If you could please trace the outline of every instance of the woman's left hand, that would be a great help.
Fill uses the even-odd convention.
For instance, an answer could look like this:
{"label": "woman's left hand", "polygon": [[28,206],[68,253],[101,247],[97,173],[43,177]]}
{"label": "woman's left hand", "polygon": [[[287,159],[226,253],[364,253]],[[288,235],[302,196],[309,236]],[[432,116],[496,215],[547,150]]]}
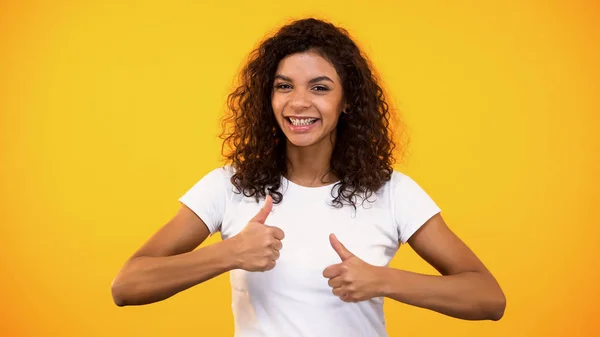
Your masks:
{"label": "woman's left hand", "polygon": [[368,264],[350,252],[337,238],[333,233],[329,238],[333,248],[341,258],[342,262],[328,267],[323,271],[323,276],[329,279],[328,283],[332,290],[333,294],[339,297],[343,302],[358,302],[381,296],[382,292],[381,288],[383,279],[382,274],[384,267],[379,267]]}

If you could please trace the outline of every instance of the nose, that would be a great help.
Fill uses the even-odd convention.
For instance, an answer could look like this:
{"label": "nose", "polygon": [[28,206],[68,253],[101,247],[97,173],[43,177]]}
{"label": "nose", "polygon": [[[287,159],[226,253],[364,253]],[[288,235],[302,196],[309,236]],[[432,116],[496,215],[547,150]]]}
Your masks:
{"label": "nose", "polygon": [[310,107],[311,102],[307,96],[307,93],[303,90],[295,90],[293,93],[289,104],[293,109],[298,110],[306,109],[306,108]]}

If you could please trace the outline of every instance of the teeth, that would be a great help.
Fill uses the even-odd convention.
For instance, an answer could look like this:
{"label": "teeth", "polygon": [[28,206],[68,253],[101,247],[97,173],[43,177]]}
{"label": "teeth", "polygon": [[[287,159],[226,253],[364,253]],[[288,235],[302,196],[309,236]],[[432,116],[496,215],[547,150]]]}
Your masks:
{"label": "teeth", "polygon": [[318,119],[314,118],[294,118],[290,117],[289,119],[294,126],[300,126],[309,125],[313,123]]}

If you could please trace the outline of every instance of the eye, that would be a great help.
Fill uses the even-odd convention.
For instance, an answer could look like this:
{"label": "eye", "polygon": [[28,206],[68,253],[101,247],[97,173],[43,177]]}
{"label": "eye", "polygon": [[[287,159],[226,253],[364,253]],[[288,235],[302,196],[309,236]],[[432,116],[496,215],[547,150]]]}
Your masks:
{"label": "eye", "polygon": [[322,85],[320,85],[313,87],[313,90],[318,91],[327,91],[331,90],[327,87]]}
{"label": "eye", "polygon": [[283,83],[278,83],[280,84],[276,84],[275,87],[276,89],[287,90],[292,88],[289,84]]}

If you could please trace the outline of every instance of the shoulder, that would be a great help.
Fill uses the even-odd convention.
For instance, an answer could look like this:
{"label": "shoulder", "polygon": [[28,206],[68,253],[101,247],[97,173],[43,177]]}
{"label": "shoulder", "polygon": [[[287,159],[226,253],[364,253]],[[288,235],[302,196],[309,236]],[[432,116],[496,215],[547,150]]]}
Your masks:
{"label": "shoulder", "polygon": [[226,193],[233,189],[233,185],[231,182],[231,178],[236,171],[229,165],[225,166],[214,168],[205,174],[201,176],[190,190],[189,193],[199,192],[204,193],[210,192],[212,193],[222,191]]}
{"label": "shoulder", "polygon": [[438,208],[435,202],[423,186],[412,178],[412,177],[404,173],[395,170],[390,180],[390,196],[394,204],[408,212],[415,212],[424,209],[430,209],[437,210]]}
{"label": "shoulder", "polygon": [[401,243],[406,243],[411,236],[430,218],[441,211],[439,207],[430,195],[414,180],[409,175],[395,171],[390,182],[392,188],[390,193],[393,216],[397,224]]}
{"label": "shoulder", "polygon": [[409,175],[399,171],[393,171],[390,181],[388,182],[389,186],[389,194],[394,203],[402,203],[406,205],[431,204],[433,201],[424,187],[410,176]]}
{"label": "shoulder", "polygon": [[419,188],[420,190],[420,185],[409,175],[400,171],[394,170],[392,173],[389,183],[392,190],[403,189],[410,189]]}
{"label": "shoulder", "polygon": [[393,170],[391,176],[390,182],[396,182],[396,183],[401,180],[406,178],[410,178],[408,175],[402,172],[397,170]]}
{"label": "shoulder", "polygon": [[407,174],[397,170],[393,170],[390,179],[386,184],[386,186],[391,192],[395,191],[399,189],[405,188],[406,185],[410,185],[416,182],[408,175]]}
{"label": "shoulder", "polygon": [[230,181],[232,176],[235,172],[235,169],[229,165],[225,165],[225,166],[214,168],[211,172],[207,173],[205,177],[209,177],[213,179],[216,179],[226,181]]}

